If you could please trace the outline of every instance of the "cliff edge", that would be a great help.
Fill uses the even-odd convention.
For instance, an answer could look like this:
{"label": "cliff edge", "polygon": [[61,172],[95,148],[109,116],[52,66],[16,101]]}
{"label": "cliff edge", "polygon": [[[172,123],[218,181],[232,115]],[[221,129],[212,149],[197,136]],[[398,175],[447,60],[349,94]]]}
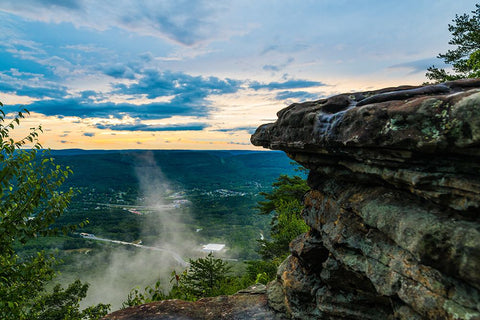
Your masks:
{"label": "cliff edge", "polygon": [[277,280],[268,287],[269,306],[296,319],[480,319],[480,79],[469,79],[428,86],[388,88],[379,91],[343,94],[317,101],[294,104],[278,112],[277,122],[260,126],[250,140],[255,145],[284,151],[293,159],[309,169],[308,183],[312,189],[305,197],[304,219],[312,230],[291,242],[291,256],[279,267]]}
{"label": "cliff edge", "polygon": [[128,308],[120,310],[106,316],[104,320],[164,320],[168,319],[185,320],[215,320],[219,319],[232,320],[277,320],[288,319],[283,315],[276,312],[268,306],[265,286],[260,284],[252,286],[233,295],[204,298],[194,302],[178,300],[165,300]]}
{"label": "cliff edge", "polygon": [[375,91],[343,94],[316,101],[294,104],[278,112],[277,122],[260,126],[250,140],[254,145],[286,152],[290,157],[310,170],[308,180],[311,190],[305,195],[303,217],[312,230],[291,242],[291,254],[280,266],[276,280],[265,289],[249,290],[232,296],[202,299],[196,302],[170,300],[119,310],[105,319],[279,319],[284,317],[300,319],[480,319],[480,79],[469,79],[428,86],[389,88]]}

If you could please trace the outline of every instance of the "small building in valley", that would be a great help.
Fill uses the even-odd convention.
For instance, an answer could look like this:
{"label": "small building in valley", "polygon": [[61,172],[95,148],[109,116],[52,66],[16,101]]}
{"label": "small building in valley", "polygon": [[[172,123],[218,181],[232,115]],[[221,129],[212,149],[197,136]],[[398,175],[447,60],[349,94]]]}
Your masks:
{"label": "small building in valley", "polygon": [[225,248],[225,244],[207,244],[202,246],[202,251],[207,252],[219,252]]}

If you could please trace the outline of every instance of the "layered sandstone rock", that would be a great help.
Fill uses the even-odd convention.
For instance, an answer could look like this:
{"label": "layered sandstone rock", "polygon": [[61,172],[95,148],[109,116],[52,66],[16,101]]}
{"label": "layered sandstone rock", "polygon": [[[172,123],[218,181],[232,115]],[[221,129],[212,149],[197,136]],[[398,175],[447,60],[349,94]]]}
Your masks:
{"label": "layered sandstone rock", "polygon": [[202,299],[194,303],[177,300],[162,301],[117,311],[105,319],[280,319],[284,318],[309,319],[480,319],[480,78],[420,87],[398,87],[369,92],[343,94],[326,99],[292,105],[280,111],[276,123],[261,126],[251,138],[254,145],[285,151],[290,157],[310,170],[308,181],[312,189],[305,197],[304,218],[312,230],[291,242],[291,256],[279,267],[277,280],[268,285],[266,294],[262,288],[252,288],[236,295]]}
{"label": "layered sandstone rock", "polygon": [[269,286],[269,306],[296,319],[480,319],[480,79],[473,79],[421,87],[399,87],[370,92],[344,94],[317,101],[294,104],[280,111],[276,123],[261,126],[251,138],[253,145],[285,151],[291,158],[310,169],[308,181],[312,189],[305,197],[304,218],[312,230],[291,243],[291,255],[279,268],[277,281]]}

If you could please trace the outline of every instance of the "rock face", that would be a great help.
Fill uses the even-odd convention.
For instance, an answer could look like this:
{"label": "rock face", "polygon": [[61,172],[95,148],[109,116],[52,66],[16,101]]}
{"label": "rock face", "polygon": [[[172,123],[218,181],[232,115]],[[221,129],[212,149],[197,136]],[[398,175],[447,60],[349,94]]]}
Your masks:
{"label": "rock face", "polygon": [[120,310],[106,316],[104,319],[117,320],[164,320],[168,319],[187,320],[215,320],[219,319],[232,320],[280,320],[285,319],[283,315],[275,312],[267,306],[267,299],[265,286],[261,285],[257,285],[243,290],[232,296],[223,296],[201,299],[195,302],[190,302],[179,300],[166,300]]}
{"label": "rock face", "polygon": [[399,87],[370,92],[344,94],[321,100],[292,105],[280,111],[276,122],[259,127],[251,140],[254,145],[285,151],[290,157],[310,170],[308,180],[311,190],[305,197],[304,219],[312,230],[291,242],[291,256],[279,267],[277,280],[268,287],[269,303],[271,307],[296,319],[480,319],[480,78],[421,87]]}

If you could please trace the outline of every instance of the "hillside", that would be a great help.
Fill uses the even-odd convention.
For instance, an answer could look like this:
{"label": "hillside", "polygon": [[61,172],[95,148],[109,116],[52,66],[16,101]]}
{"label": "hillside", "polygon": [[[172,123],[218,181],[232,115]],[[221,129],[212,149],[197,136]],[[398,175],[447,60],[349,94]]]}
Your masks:
{"label": "hillside", "polygon": [[241,272],[244,267],[242,261],[257,258],[257,240],[263,236],[268,237],[270,217],[258,215],[255,209],[256,202],[263,198],[257,193],[270,190],[272,182],[281,174],[295,174],[294,167],[286,155],[280,152],[220,151],[192,151],[184,150],[146,151],[138,150],[118,151],[54,150],[50,154],[58,164],[71,167],[74,173],[64,186],[74,188],[77,192],[68,209],[56,222],[56,226],[75,224],[88,220],[88,224],[65,236],[50,238],[39,238],[23,247],[22,254],[34,253],[39,250],[56,250],[63,262],[58,268],[62,273],[58,281],[66,283],[78,278],[91,284],[86,304],[102,302],[112,303],[114,310],[120,307],[132,287],[149,285],[160,278],[168,287],[170,274],[174,268],[182,271],[171,251],[185,260],[203,255],[202,245],[213,243],[225,244],[225,249],[217,254],[236,263],[236,271]]}

